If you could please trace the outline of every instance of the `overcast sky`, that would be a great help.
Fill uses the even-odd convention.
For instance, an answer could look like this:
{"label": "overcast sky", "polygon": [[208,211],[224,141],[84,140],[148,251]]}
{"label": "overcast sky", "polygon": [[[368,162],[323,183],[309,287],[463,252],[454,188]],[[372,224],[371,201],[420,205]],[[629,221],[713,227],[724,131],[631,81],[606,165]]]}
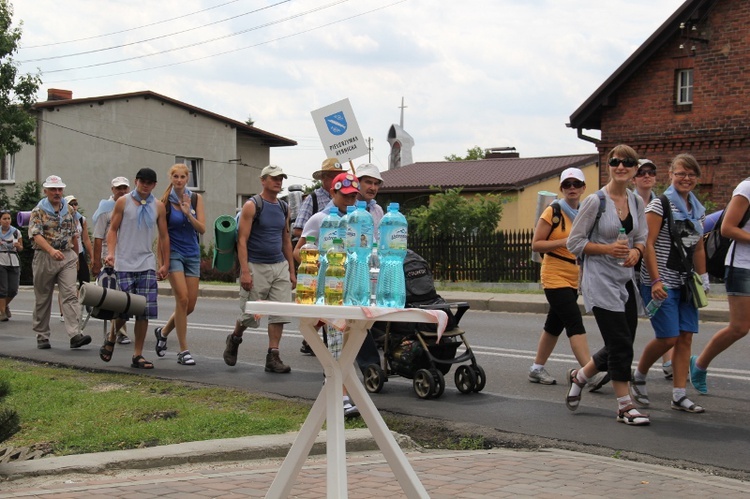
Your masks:
{"label": "overcast sky", "polygon": [[[42,72],[43,83],[38,98],[45,101],[47,88],[69,89],[78,98],[146,90],[153,91],[243,122],[251,115],[257,127],[298,141],[296,148],[272,148],[271,159],[291,174],[289,183],[310,183],[310,175],[326,157],[309,112],[348,97],[363,135],[372,138],[372,162],[386,170],[389,150],[385,137],[391,124],[399,122],[401,98],[406,104],[404,127],[415,140],[414,161],[438,161],[479,144],[482,148],[514,146],[523,157],[532,157],[596,152],[592,144],[576,138],[576,131],[565,127],[570,115],[684,2],[675,0],[334,0],[12,0],[15,22],[23,21],[22,45],[15,58],[23,72]],[[368,161],[367,155],[354,161],[355,165]]]}

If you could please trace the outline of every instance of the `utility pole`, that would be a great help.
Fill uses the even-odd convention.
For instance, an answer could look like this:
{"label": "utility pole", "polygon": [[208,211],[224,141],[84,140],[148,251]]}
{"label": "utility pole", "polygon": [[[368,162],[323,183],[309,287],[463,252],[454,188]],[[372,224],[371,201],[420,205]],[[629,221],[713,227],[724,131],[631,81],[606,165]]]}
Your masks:
{"label": "utility pole", "polygon": [[368,163],[371,163],[371,154],[373,149],[372,146],[372,138],[370,137],[369,136],[367,140],[368,146]]}

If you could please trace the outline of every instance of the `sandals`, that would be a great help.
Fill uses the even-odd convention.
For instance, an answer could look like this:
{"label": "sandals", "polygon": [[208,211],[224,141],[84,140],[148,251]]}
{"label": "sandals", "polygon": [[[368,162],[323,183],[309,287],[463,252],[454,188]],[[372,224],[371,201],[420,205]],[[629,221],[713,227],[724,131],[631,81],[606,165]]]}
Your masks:
{"label": "sandals", "polygon": [[649,415],[640,413],[632,403],[618,412],[617,421],[629,425],[634,425],[638,426],[641,425],[645,426],[650,424]]}
{"label": "sandals", "polygon": [[99,351],[99,355],[102,361],[108,362],[112,359],[114,347],[115,347],[115,342],[110,341],[107,339],[104,344]]}
{"label": "sandals", "polygon": [[567,374],[568,386],[568,394],[565,401],[566,407],[571,411],[575,411],[578,407],[581,399],[581,395],[573,396],[569,395],[573,384],[579,387],[582,391],[585,386],[585,383],[582,383],[577,380],[577,370],[573,369],[570,369]]}
{"label": "sandals", "polygon": [[162,335],[161,333],[163,329],[162,327],[158,327],[154,329],[154,333],[157,341],[155,348],[155,351],[158,357],[163,357],[166,355],[167,345],[167,337]]}
{"label": "sandals", "polygon": [[144,369],[153,369],[154,367],[153,363],[145,359],[142,355],[132,357],[131,367],[135,368]]}
{"label": "sandals", "polygon": [[677,401],[672,400],[671,405],[671,409],[681,411],[692,413],[701,413],[705,412],[705,409],[689,400],[687,396],[684,396]]}
{"label": "sandals", "polygon": [[639,381],[632,377],[629,385],[630,389],[631,398],[637,403],[641,406],[646,407],[650,406],[650,401],[647,394],[646,389],[646,380]]}
{"label": "sandals", "polygon": [[195,360],[192,357],[189,351],[187,349],[186,351],[178,353],[177,358],[177,360],[178,364],[191,366],[196,364]]}

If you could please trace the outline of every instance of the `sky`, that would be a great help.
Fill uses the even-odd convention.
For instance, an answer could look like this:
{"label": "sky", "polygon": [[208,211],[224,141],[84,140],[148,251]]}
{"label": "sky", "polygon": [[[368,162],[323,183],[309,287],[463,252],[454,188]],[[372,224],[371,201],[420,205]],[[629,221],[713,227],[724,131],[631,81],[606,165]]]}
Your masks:
{"label": "sky", "polygon": [[14,58],[23,73],[42,73],[38,100],[46,100],[47,88],[72,89],[74,99],[149,90],[242,122],[251,117],[258,128],[298,141],[295,147],[271,148],[271,163],[281,165],[290,176],[288,183],[312,184],[310,176],[326,157],[310,112],[348,97],[363,135],[372,138],[370,154],[353,160],[355,165],[368,162],[387,170],[389,149],[386,137],[391,124],[399,124],[403,97],[404,129],[414,138],[413,161],[440,161],[450,154],[464,155],[469,148],[515,147],[523,158],[597,152],[592,144],[577,138],[576,131],[565,126],[571,114],[680,6],[684,0],[348,0],[12,0],[15,26],[21,23],[22,41]]}

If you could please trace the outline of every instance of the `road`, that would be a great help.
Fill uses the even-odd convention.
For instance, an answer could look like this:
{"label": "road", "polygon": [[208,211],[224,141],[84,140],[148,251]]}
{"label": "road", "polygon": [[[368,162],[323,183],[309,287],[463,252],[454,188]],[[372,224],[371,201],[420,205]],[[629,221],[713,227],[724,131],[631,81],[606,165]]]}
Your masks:
{"label": "road", "polygon": [[[533,360],[543,315],[468,311],[461,324],[487,377],[486,387],[480,394],[460,394],[453,383],[454,368],[446,377],[446,391],[436,400],[420,400],[412,390],[411,380],[391,376],[381,393],[373,395],[373,401],[382,410],[489,428],[510,438],[540,442],[544,445],[579,446],[599,449],[605,454],[627,453],[646,460],[673,461],[748,479],[750,475],[750,427],[747,416],[750,411],[750,370],[747,363],[750,347],[746,339],[719,357],[709,374],[709,395],[701,396],[688,384],[688,396],[707,409],[705,414],[689,414],[670,410],[671,383],[664,379],[657,365],[649,376],[651,426],[629,427],[615,422],[616,402],[610,385],[595,394],[585,391],[579,410],[572,413],[565,408],[565,371],[576,365],[566,338],[562,338],[547,367],[560,383],[551,387],[528,383],[526,373]],[[197,366],[183,366],[176,364],[176,337],[170,336],[168,355],[160,360],[153,352],[153,326],[163,325],[174,303],[170,297],[160,297],[161,314],[149,329],[146,357],[157,365],[153,371],[135,371],[129,367],[133,347],[117,345],[112,362],[104,364],[97,355],[103,329],[101,321],[91,320],[85,331],[94,338],[93,344],[78,351],[69,349],[63,325],[54,313],[51,350],[37,350],[31,323],[32,293],[24,289],[13,303],[13,319],[0,325],[0,352],[5,355],[90,368],[202,382],[313,400],[322,386],[322,370],[316,359],[298,353],[301,337],[295,321],[287,326],[282,344],[281,358],[293,368],[289,375],[265,374],[266,335],[264,330],[247,330],[236,367],[225,366],[222,356],[226,335],[230,333],[238,310],[237,300],[202,298],[190,319],[189,342]],[[694,341],[694,351],[698,351],[723,324],[704,323]],[[648,321],[640,320],[636,346],[636,358],[653,334]],[[592,352],[603,344],[592,317],[585,317]]]}

